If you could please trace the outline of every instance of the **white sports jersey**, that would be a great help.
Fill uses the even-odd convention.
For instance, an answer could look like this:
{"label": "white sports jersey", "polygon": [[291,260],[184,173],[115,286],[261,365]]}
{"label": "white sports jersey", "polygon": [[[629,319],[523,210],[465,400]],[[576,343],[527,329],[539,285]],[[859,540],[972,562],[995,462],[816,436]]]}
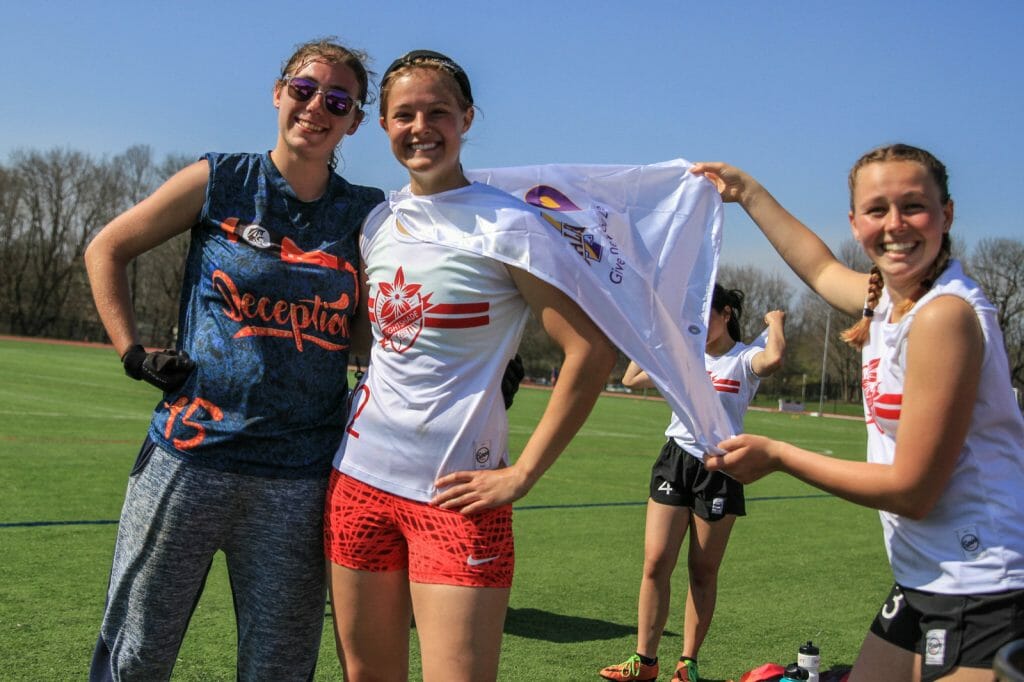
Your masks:
{"label": "white sports jersey", "polygon": [[[712,182],[689,172],[691,163],[681,160],[639,166],[558,164],[480,171],[475,178],[502,189],[530,204],[542,221],[521,223],[516,231],[495,230],[485,215],[477,217],[474,234],[453,236],[429,227],[409,231],[426,241],[453,243],[524,269],[567,294],[626,356],[642,366],[676,414],[687,424],[706,451],[715,451],[715,445],[730,434],[728,420],[706,375],[703,356],[707,322],[717,266],[722,218],[722,201]],[[414,225],[420,223],[412,211],[400,206],[399,210]],[[445,206],[454,213],[456,205]]]}
{"label": "white sports jersey", "polygon": [[919,522],[886,512],[880,512],[889,559],[897,582],[906,587],[947,594],[978,594],[1024,588],[1024,421],[1013,397],[1003,340],[994,309],[976,283],[965,276],[959,262],[953,260],[934,286],[898,323],[888,323],[892,303],[887,293],[883,293],[872,322],[869,344],[863,348],[863,385],[868,438],[868,462],[891,464],[895,454],[895,439],[899,425],[906,360],[907,337],[916,312],[939,295],[954,295],[965,299],[976,311],[984,336],[985,344],[978,393],[973,409],[967,438],[947,487],[929,516]]}
{"label": "white sports jersey", "polygon": [[[759,386],[760,378],[755,374],[751,365],[753,357],[764,350],[763,346],[743,344],[737,341],[727,353],[717,357],[704,353],[705,365],[717,395],[724,408],[734,435],[742,432],[745,413]],[[682,448],[691,454],[702,459],[704,452],[696,443],[694,437],[678,417],[673,413],[665,434],[674,440]]]}
{"label": "white sports jersey", "polygon": [[[497,468],[508,463],[506,411],[500,389],[500,378],[517,348],[528,316],[528,307],[503,263],[459,249],[417,240],[407,235],[387,202],[368,217],[361,238],[361,249],[369,282],[368,301],[374,340],[367,372],[354,390],[348,428],[335,458],[335,467],[349,476],[399,496],[427,502],[436,493],[435,478],[454,471]],[[483,185],[472,185],[427,197],[402,196],[403,200],[435,205],[446,200],[470,200],[490,211],[495,221],[536,220],[520,209],[521,203],[510,195]]]}

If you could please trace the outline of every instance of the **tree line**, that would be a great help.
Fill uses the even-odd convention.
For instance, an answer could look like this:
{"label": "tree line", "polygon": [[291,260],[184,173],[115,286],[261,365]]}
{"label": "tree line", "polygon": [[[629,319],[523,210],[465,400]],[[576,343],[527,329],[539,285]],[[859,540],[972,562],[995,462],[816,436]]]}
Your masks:
{"label": "tree line", "polygon": [[[136,145],[115,156],[99,158],[67,148],[15,151],[0,168],[0,334],[102,342],[107,340],[93,305],[84,268],[83,253],[90,239],[112,218],[144,198],[193,157],[172,154],[158,161],[148,145]],[[856,402],[860,401],[860,354],[839,341],[838,334],[855,320],[832,309],[806,287],[795,288],[782,277],[753,266],[722,264],[717,281],[747,294],[741,323],[743,339],[749,342],[763,330],[763,313],[778,308],[787,311],[787,359],[783,371],[762,383],[761,395],[802,402],[831,401]],[[1024,389],[1024,240],[1000,238],[980,240],[971,250],[954,238],[954,252],[996,305],[1005,338],[1013,385]],[[180,285],[189,238],[186,233],[137,258],[129,267],[129,279],[142,341],[149,346],[174,345]],[[534,320],[530,320],[520,350],[528,376],[546,379],[561,360],[560,353]],[[865,272],[870,265],[857,244],[850,240],[841,245],[837,256],[850,266]],[[617,372],[620,377],[628,360],[622,357]]]}

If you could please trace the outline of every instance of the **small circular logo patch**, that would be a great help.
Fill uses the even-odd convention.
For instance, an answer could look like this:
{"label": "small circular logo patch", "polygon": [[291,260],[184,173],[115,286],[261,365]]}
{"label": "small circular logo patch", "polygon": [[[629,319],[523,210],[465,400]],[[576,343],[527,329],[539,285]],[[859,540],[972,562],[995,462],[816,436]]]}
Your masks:
{"label": "small circular logo patch", "polygon": [[978,537],[973,534],[965,534],[960,539],[961,546],[964,551],[973,553],[978,550],[980,543]]}
{"label": "small circular logo patch", "polygon": [[261,249],[265,249],[271,246],[271,239],[267,230],[258,225],[249,225],[242,232],[242,237],[245,241],[253,246]]}
{"label": "small circular logo patch", "polygon": [[475,458],[478,463],[482,464],[488,461],[490,456],[490,451],[488,447],[484,446],[479,448],[475,453]]}

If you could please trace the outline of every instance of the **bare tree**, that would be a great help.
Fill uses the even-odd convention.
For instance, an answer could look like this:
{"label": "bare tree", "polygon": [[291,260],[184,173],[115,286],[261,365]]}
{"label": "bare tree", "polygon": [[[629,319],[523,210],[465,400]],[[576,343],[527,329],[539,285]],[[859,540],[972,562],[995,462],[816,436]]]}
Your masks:
{"label": "bare tree", "polygon": [[[835,393],[835,397],[847,402],[858,402],[861,398],[861,352],[841,340],[839,336],[841,332],[854,324],[857,318],[828,307],[830,311],[830,329],[824,363],[826,374],[826,384]],[[860,243],[851,238],[840,243],[838,259],[848,267],[859,272],[869,272],[873,265]],[[828,306],[819,297],[822,306]],[[866,288],[864,292],[865,298],[867,294]]]}
{"label": "bare tree", "polygon": [[[172,346],[176,337],[180,292],[189,240],[188,232],[173,238],[136,258],[129,266],[128,273],[139,331],[143,343],[158,346]],[[193,160],[180,155],[167,156],[160,164],[153,163],[151,150],[145,146],[134,146],[115,159],[124,182],[127,205],[134,205],[150,194],[169,177]]]}
{"label": "bare tree", "polygon": [[[80,152],[54,149],[47,152],[15,152],[10,172],[16,175],[17,206],[8,211],[9,222],[3,228],[11,246],[5,258],[5,283],[9,284],[10,324],[14,333],[29,335],[55,334],[61,336],[69,334],[80,316],[75,308],[82,305],[82,254],[88,240],[120,207],[120,193],[117,178],[108,164],[98,163]],[[61,329],[58,323],[71,310],[67,329]]]}
{"label": "bare tree", "polygon": [[[800,395],[802,400],[840,400],[844,402],[857,402],[860,398],[860,378],[861,368],[860,353],[843,342],[838,335],[855,322],[855,318],[835,310],[813,291],[806,287],[801,292],[787,319],[787,350],[786,371],[801,373],[800,378],[792,377],[790,381],[791,393]],[[853,269],[866,272],[872,265],[860,245],[851,239],[841,243],[837,259]]]}
{"label": "bare tree", "polygon": [[0,166],[0,330],[11,331],[11,321],[15,305],[15,289],[18,279],[19,266],[24,257],[25,243],[20,231],[21,225],[20,212],[23,208],[22,192],[23,184],[18,174],[7,168]]}
{"label": "bare tree", "polygon": [[854,323],[855,318],[835,310],[814,292],[808,289],[801,295],[798,307],[799,313],[793,323],[793,336],[800,339],[800,358],[811,383],[812,393],[817,394],[818,388],[824,384],[825,390],[824,398],[841,400],[845,402],[857,402],[860,398],[861,357],[859,352],[848,345],[839,338],[839,333]]}
{"label": "bare tree", "polygon": [[743,313],[740,319],[741,337],[745,342],[750,342],[764,330],[763,315],[771,310],[777,309],[788,310],[793,296],[792,286],[778,273],[768,273],[755,266],[720,265],[716,281],[728,289],[737,289],[743,291],[745,295]]}
{"label": "bare tree", "polygon": [[976,279],[998,311],[998,320],[1004,336],[1013,384],[1019,388],[1024,387],[1024,242],[1014,239],[994,238],[981,240],[976,246],[967,263],[971,276]]}
{"label": "bare tree", "polygon": [[[23,335],[49,335],[63,338],[104,339],[104,333],[93,305],[82,259],[84,248],[93,235],[120,212],[145,198],[162,182],[194,159],[174,154],[155,165],[150,147],[138,144],[109,160],[98,161],[82,153],[64,149],[14,152],[8,166],[0,166],[0,330]],[[129,267],[129,279],[144,343],[172,344],[177,326],[177,309],[189,238],[185,233],[139,257]]]}
{"label": "bare tree", "polygon": [[[117,173],[122,184],[124,208],[136,204],[151,193],[156,185],[156,172],[152,159],[152,149],[146,145],[134,145],[121,154],[114,157],[112,161],[113,170]],[[139,263],[137,259],[128,266],[128,277],[133,303],[137,300],[138,281],[139,275]]]}

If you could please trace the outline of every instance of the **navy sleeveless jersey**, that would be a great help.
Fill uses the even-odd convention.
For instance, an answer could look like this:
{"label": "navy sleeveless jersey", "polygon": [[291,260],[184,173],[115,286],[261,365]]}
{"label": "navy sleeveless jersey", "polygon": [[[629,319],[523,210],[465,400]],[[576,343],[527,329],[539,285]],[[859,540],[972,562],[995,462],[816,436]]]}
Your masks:
{"label": "navy sleeveless jersey", "polygon": [[266,154],[209,154],[204,157],[211,167],[206,199],[198,224],[194,226],[184,274],[179,317],[179,345],[197,362],[197,369],[181,389],[165,395],[156,408],[149,435],[162,446],[191,463],[220,470],[270,477],[312,477],[326,474],[344,428],[350,319],[358,300],[358,232],[367,213],[384,198],[379,189],[353,185],[332,172],[325,195],[312,202],[300,201]]}

